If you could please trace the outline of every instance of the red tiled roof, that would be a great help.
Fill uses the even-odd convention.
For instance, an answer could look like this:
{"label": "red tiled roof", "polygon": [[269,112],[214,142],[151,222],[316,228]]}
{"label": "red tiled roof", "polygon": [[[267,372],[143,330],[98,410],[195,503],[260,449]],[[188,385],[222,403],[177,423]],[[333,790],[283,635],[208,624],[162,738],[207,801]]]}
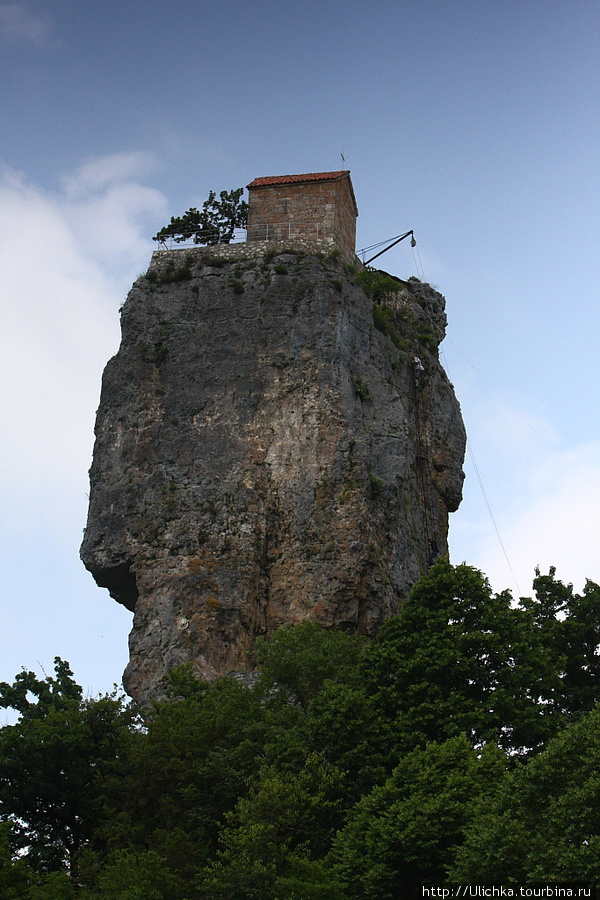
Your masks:
{"label": "red tiled roof", "polygon": [[348,169],[342,171],[293,175],[272,176],[255,178],[251,183],[247,185],[248,188],[293,183],[335,180],[350,174]]}
{"label": "red tiled roof", "polygon": [[257,187],[281,185],[294,183],[297,184],[319,181],[333,181],[348,176],[348,182],[355,212],[358,217],[358,210],[350,177],[350,170],[341,170],[341,171],[317,173],[310,173],[295,175],[272,176],[255,178],[251,183],[247,185],[248,189]]}

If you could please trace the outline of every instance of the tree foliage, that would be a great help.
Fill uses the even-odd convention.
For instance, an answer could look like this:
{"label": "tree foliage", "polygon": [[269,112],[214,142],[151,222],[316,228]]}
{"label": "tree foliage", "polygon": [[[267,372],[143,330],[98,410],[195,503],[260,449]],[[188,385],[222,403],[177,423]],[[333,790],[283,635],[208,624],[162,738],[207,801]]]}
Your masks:
{"label": "tree foliage", "polygon": [[[340,888],[334,877],[327,876],[321,861],[329,849],[332,835],[343,822],[343,779],[338,769],[321,760],[318,754],[310,754],[298,773],[280,772],[268,766],[260,768],[255,785],[230,814],[221,836],[223,848],[202,879],[206,895],[221,900],[244,900],[260,896],[263,900],[279,900],[296,896],[307,897],[336,896]],[[304,893],[296,893],[302,885]],[[328,882],[327,893],[323,893]]]}
{"label": "tree foliage", "polygon": [[466,843],[458,851],[451,873],[456,881],[493,882],[500,878],[506,883],[577,881],[598,884],[600,879],[600,708],[597,707],[564,729],[541,753],[525,765],[521,763],[506,773],[498,794],[482,796],[476,806],[467,829]]}
{"label": "tree foliage", "polygon": [[17,723],[0,728],[0,818],[11,825],[12,848],[23,854],[34,869],[45,872],[69,871],[74,878],[78,878],[81,855],[91,841],[102,820],[104,798],[103,782],[118,765],[119,756],[128,740],[134,717],[132,710],[115,694],[90,701],[83,699],[81,686],[77,685],[66,661],[55,658],[55,676],[39,680],[33,672],[23,671],[17,675],[13,684],[0,683],[0,708],[11,708],[21,713]]}
{"label": "tree foliage", "polygon": [[261,687],[269,691],[276,685],[279,691],[285,691],[306,709],[321,690],[325,682],[348,683],[358,680],[357,665],[366,647],[365,639],[359,635],[335,631],[326,631],[315,623],[308,621],[299,626],[285,626],[277,631],[270,640],[258,639],[255,646],[255,658],[261,670]]}
{"label": "tree foliage", "polygon": [[140,715],[117,695],[86,700],[67,663],[56,658],[54,675],[40,679],[26,670],[0,686],[0,706],[17,710],[18,722],[0,728],[0,898],[40,900],[341,900],[421,896],[421,884],[593,879],[600,866],[599,686],[600,587],[589,581],[580,596],[550,573],[536,576],[533,596],[515,602],[508,591],[495,595],[481,572],[440,560],[415,587],[399,614],[385,624],[375,640],[322,628],[310,622],[282,629],[256,645],[255,662],[260,674],[252,688],[229,676],[210,684],[199,682],[188,665],[171,671],[165,683],[165,698]]}
{"label": "tree foliage", "polygon": [[475,747],[493,741],[508,750],[523,752],[540,747],[554,727],[555,697],[560,688],[557,661],[543,631],[530,609],[514,604],[510,591],[494,594],[482,573],[464,564],[454,567],[442,559],[419,581],[397,616],[385,623],[365,662],[365,680],[377,705],[395,726],[398,748],[411,749],[428,741],[441,741],[464,733]]}
{"label": "tree foliage", "polygon": [[204,203],[201,210],[193,207],[189,209],[180,217],[171,217],[170,223],[158,231],[153,240],[162,242],[170,238],[178,243],[191,240],[196,244],[212,245],[220,243],[228,244],[232,240],[235,230],[245,226],[247,220],[248,206],[242,198],[243,188],[230,191],[221,191],[218,200],[214,191],[210,191],[208,198]]}
{"label": "tree foliage", "polygon": [[551,566],[548,575],[541,575],[538,568],[533,584],[535,598],[524,598],[521,603],[533,616],[537,627],[542,631],[546,645],[557,663],[560,679],[559,693],[555,696],[555,704],[560,712],[573,715],[590,710],[600,699],[600,655],[598,651],[600,644],[600,586],[587,579],[582,595],[574,593],[572,585],[563,583],[556,579],[556,570]]}
{"label": "tree foliage", "polygon": [[464,830],[469,820],[471,805],[475,798],[489,792],[504,774],[505,761],[494,745],[478,754],[463,736],[440,743],[431,743],[406,755],[387,780],[360,800],[349,814],[346,826],[335,836],[332,856],[334,870],[347,886],[347,897],[368,900],[396,900],[401,885],[402,896],[409,898],[422,896],[421,885],[444,884],[448,866],[452,863],[457,849],[462,844]]}

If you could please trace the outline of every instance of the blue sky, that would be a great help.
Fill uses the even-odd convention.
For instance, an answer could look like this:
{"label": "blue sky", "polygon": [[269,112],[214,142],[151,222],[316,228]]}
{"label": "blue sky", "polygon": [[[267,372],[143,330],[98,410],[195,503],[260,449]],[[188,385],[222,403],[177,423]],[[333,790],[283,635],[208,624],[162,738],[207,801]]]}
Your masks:
{"label": "blue sky", "polygon": [[[556,566],[559,577],[581,589],[586,577],[600,582],[598,511],[600,507],[600,63],[600,6],[591,2],[448,0],[345,2],[190,2],[50,0],[8,3],[0,1],[1,130],[0,153],[0,397],[1,587],[0,680],[10,680],[21,667],[50,671],[55,654],[69,660],[85,689],[94,694],[119,682],[126,660],[130,614],[97,588],[78,560],[102,368],[119,343],[118,309],[135,277],[148,266],[153,234],[172,216],[203,202],[209,190],[232,189],[264,175],[350,169],[359,208],[358,249],[413,228],[425,276],[446,296],[449,327],[442,356],[461,403],[473,453],[466,461],[465,500],[450,524],[452,560],[472,563],[488,574],[495,589],[529,594],[535,566]],[[381,266],[403,278],[415,273],[415,261],[405,242],[380,259]]]}

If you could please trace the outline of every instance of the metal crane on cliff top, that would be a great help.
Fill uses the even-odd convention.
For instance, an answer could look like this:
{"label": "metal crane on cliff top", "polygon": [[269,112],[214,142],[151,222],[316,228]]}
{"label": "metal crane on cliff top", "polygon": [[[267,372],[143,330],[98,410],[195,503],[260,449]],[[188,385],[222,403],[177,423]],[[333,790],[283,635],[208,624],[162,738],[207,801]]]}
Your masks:
{"label": "metal crane on cliff top", "polygon": [[374,260],[405,239],[411,236],[411,246],[412,248],[416,247],[416,241],[413,230],[411,230],[399,236],[396,236],[362,249],[358,252],[363,255],[386,244],[388,245],[366,261],[363,257],[363,262],[366,266]]}

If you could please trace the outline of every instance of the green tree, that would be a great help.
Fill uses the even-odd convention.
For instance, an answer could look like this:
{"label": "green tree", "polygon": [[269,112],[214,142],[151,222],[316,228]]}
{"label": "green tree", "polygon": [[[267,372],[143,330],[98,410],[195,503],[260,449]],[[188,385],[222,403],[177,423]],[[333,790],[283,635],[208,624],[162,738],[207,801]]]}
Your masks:
{"label": "green tree", "polygon": [[135,852],[127,849],[113,851],[104,862],[100,870],[95,887],[81,893],[82,900],[168,900],[181,897],[177,878],[171,872],[165,859],[161,854],[153,850]]}
{"label": "green tree", "polygon": [[319,692],[326,681],[341,683],[358,683],[360,676],[357,664],[368,645],[364,637],[346,632],[326,629],[309,620],[299,624],[286,626],[275,632],[268,640],[260,639],[256,642],[255,655],[261,670],[260,678],[262,689],[268,691],[276,687],[279,692],[285,692],[305,709]]}
{"label": "green tree", "polygon": [[[104,839],[111,852],[124,851],[138,856],[151,849],[163,860],[172,880],[171,898],[188,898],[188,886],[216,852],[219,829],[226,814],[247,791],[248,782],[259,766],[257,759],[263,744],[263,711],[258,698],[245,686],[232,678],[223,678],[212,684],[201,683],[191,675],[189,666],[171,672],[168,687],[170,697],[157,703],[148,711],[145,730],[132,745],[125,770],[107,784],[105,804],[107,809]],[[115,876],[122,877],[123,866],[118,865]]]}
{"label": "green tree", "polygon": [[465,844],[458,852],[450,875],[455,882],[518,883],[580,881],[600,885],[600,706],[571,724],[549,742],[545,750],[525,764],[521,763],[506,772],[498,795],[482,798],[468,827]]}
{"label": "green tree", "polygon": [[349,806],[389,775],[388,762],[395,735],[384,718],[379,714],[371,696],[364,686],[327,681],[311,703],[306,716],[306,745],[312,752],[316,752],[343,772],[346,785],[346,801]]}
{"label": "green tree", "polygon": [[[153,705],[147,716],[145,730],[134,735],[124,770],[106,784],[106,816],[101,837],[112,853],[125,850],[143,860],[148,850],[159,854],[173,879],[170,896],[176,900],[193,895],[189,885],[216,857],[219,834],[235,809],[242,810],[250,789],[256,793],[244,820],[251,832],[262,833],[264,814],[280,788],[296,784],[296,793],[306,791],[306,783],[322,769],[315,765],[307,774],[307,765],[313,747],[321,745],[321,736],[307,724],[307,707],[325,686],[335,686],[358,677],[357,661],[363,651],[365,640],[346,634],[327,631],[309,622],[296,628],[284,629],[257,651],[265,661],[262,676],[253,690],[231,678],[223,678],[210,685],[195,679],[188,665],[170,672],[166,699]],[[306,896],[318,896],[323,885],[318,860],[293,842],[280,873],[290,897],[301,882]],[[334,824],[321,797],[305,798],[321,828],[321,842],[303,825],[307,839],[321,854],[347,807],[345,776],[319,753],[322,766],[336,774],[336,818]],[[285,791],[278,808],[277,840],[283,843],[286,823],[299,814],[294,801]],[[220,882],[237,878],[235,872],[242,869],[239,851],[219,867]],[[109,865],[112,880],[123,878],[123,866],[103,861],[101,872]],[[251,866],[252,878],[258,878],[269,851]],[[235,840],[241,842],[240,829],[235,826]],[[342,706],[340,713],[346,716],[348,707]],[[248,824],[255,813],[256,824]],[[261,787],[256,786],[259,771]]]}
{"label": "green tree", "polygon": [[447,560],[439,560],[416,585],[396,616],[384,624],[363,662],[364,682],[377,708],[395,729],[397,749],[409,750],[428,741],[440,741],[464,733],[475,746],[492,740],[507,750],[523,752],[541,746],[555,727],[553,699],[560,687],[560,667],[529,609],[514,605],[509,591],[494,595],[484,574],[467,565],[451,566]]}
{"label": "green tree", "polygon": [[10,840],[10,826],[8,822],[0,823],[0,900],[7,900],[26,897],[28,889],[33,879],[33,874],[24,859],[15,856]]}
{"label": "green tree", "polygon": [[548,575],[541,575],[538,568],[533,584],[535,595],[534,599],[522,598],[522,604],[532,614],[538,628],[542,631],[544,642],[560,665],[560,687],[554,699],[555,705],[564,713],[572,716],[592,709],[600,698],[600,586],[587,579],[582,595],[574,593],[572,584],[565,584],[555,578],[555,568],[551,567]]}
{"label": "green tree", "polygon": [[11,846],[34,872],[57,874],[65,872],[77,883],[81,854],[92,839],[103,814],[103,780],[110,774],[128,740],[134,716],[133,711],[117,695],[105,696],[95,700],[83,700],[81,687],[74,681],[67,662],[55,658],[55,676],[39,680],[33,672],[24,671],[17,675],[13,684],[0,683],[0,708],[12,708],[20,714],[16,724],[4,726],[0,731],[0,818],[11,825]]}
{"label": "green tree", "polygon": [[139,716],[116,695],[86,701],[66,662],[56,658],[53,676],[41,679],[23,670],[12,684],[0,683],[0,706],[18,711],[17,723],[0,729],[0,900],[285,900],[410,897],[421,882],[431,884],[450,876],[467,881],[591,879],[600,866],[599,711],[587,712],[599,697],[600,587],[589,581],[580,596],[550,573],[536,576],[533,597],[514,602],[509,592],[494,594],[482,572],[440,560],[415,587],[397,616],[383,626],[376,641],[306,623],[284,628],[255,646],[259,678],[253,689],[227,676],[210,685],[196,679],[189,665],[171,671],[165,683],[166,697]]}
{"label": "green tree", "polygon": [[254,897],[263,900],[287,900],[313,897],[338,899],[342,885],[325,869],[321,861],[329,849],[331,837],[342,824],[344,787],[341,772],[312,753],[298,773],[282,772],[263,766],[248,796],[240,800],[234,812],[227,816],[227,825],[221,833],[222,850],[218,854],[216,862],[209,866],[202,879],[202,896],[223,900],[249,900]]}
{"label": "green tree", "polygon": [[400,896],[410,899],[422,896],[422,885],[442,885],[446,879],[446,871],[463,839],[470,816],[470,806],[474,798],[484,792],[488,793],[501,777],[506,763],[501,753],[491,745],[478,754],[464,737],[455,737],[441,744],[429,744],[406,755],[383,785],[376,787],[358,803],[348,816],[347,824],[335,838],[330,860],[334,871],[345,884],[348,898],[367,900],[395,900]]}
{"label": "green tree", "polygon": [[244,227],[247,221],[248,205],[241,198],[244,188],[228,191],[222,191],[217,199],[214,191],[210,191],[208,198],[204,203],[201,210],[190,208],[180,217],[172,217],[170,223],[158,231],[152,240],[161,241],[171,238],[178,243],[192,239],[195,244],[213,245],[219,243],[229,244],[232,239],[236,228]]}

